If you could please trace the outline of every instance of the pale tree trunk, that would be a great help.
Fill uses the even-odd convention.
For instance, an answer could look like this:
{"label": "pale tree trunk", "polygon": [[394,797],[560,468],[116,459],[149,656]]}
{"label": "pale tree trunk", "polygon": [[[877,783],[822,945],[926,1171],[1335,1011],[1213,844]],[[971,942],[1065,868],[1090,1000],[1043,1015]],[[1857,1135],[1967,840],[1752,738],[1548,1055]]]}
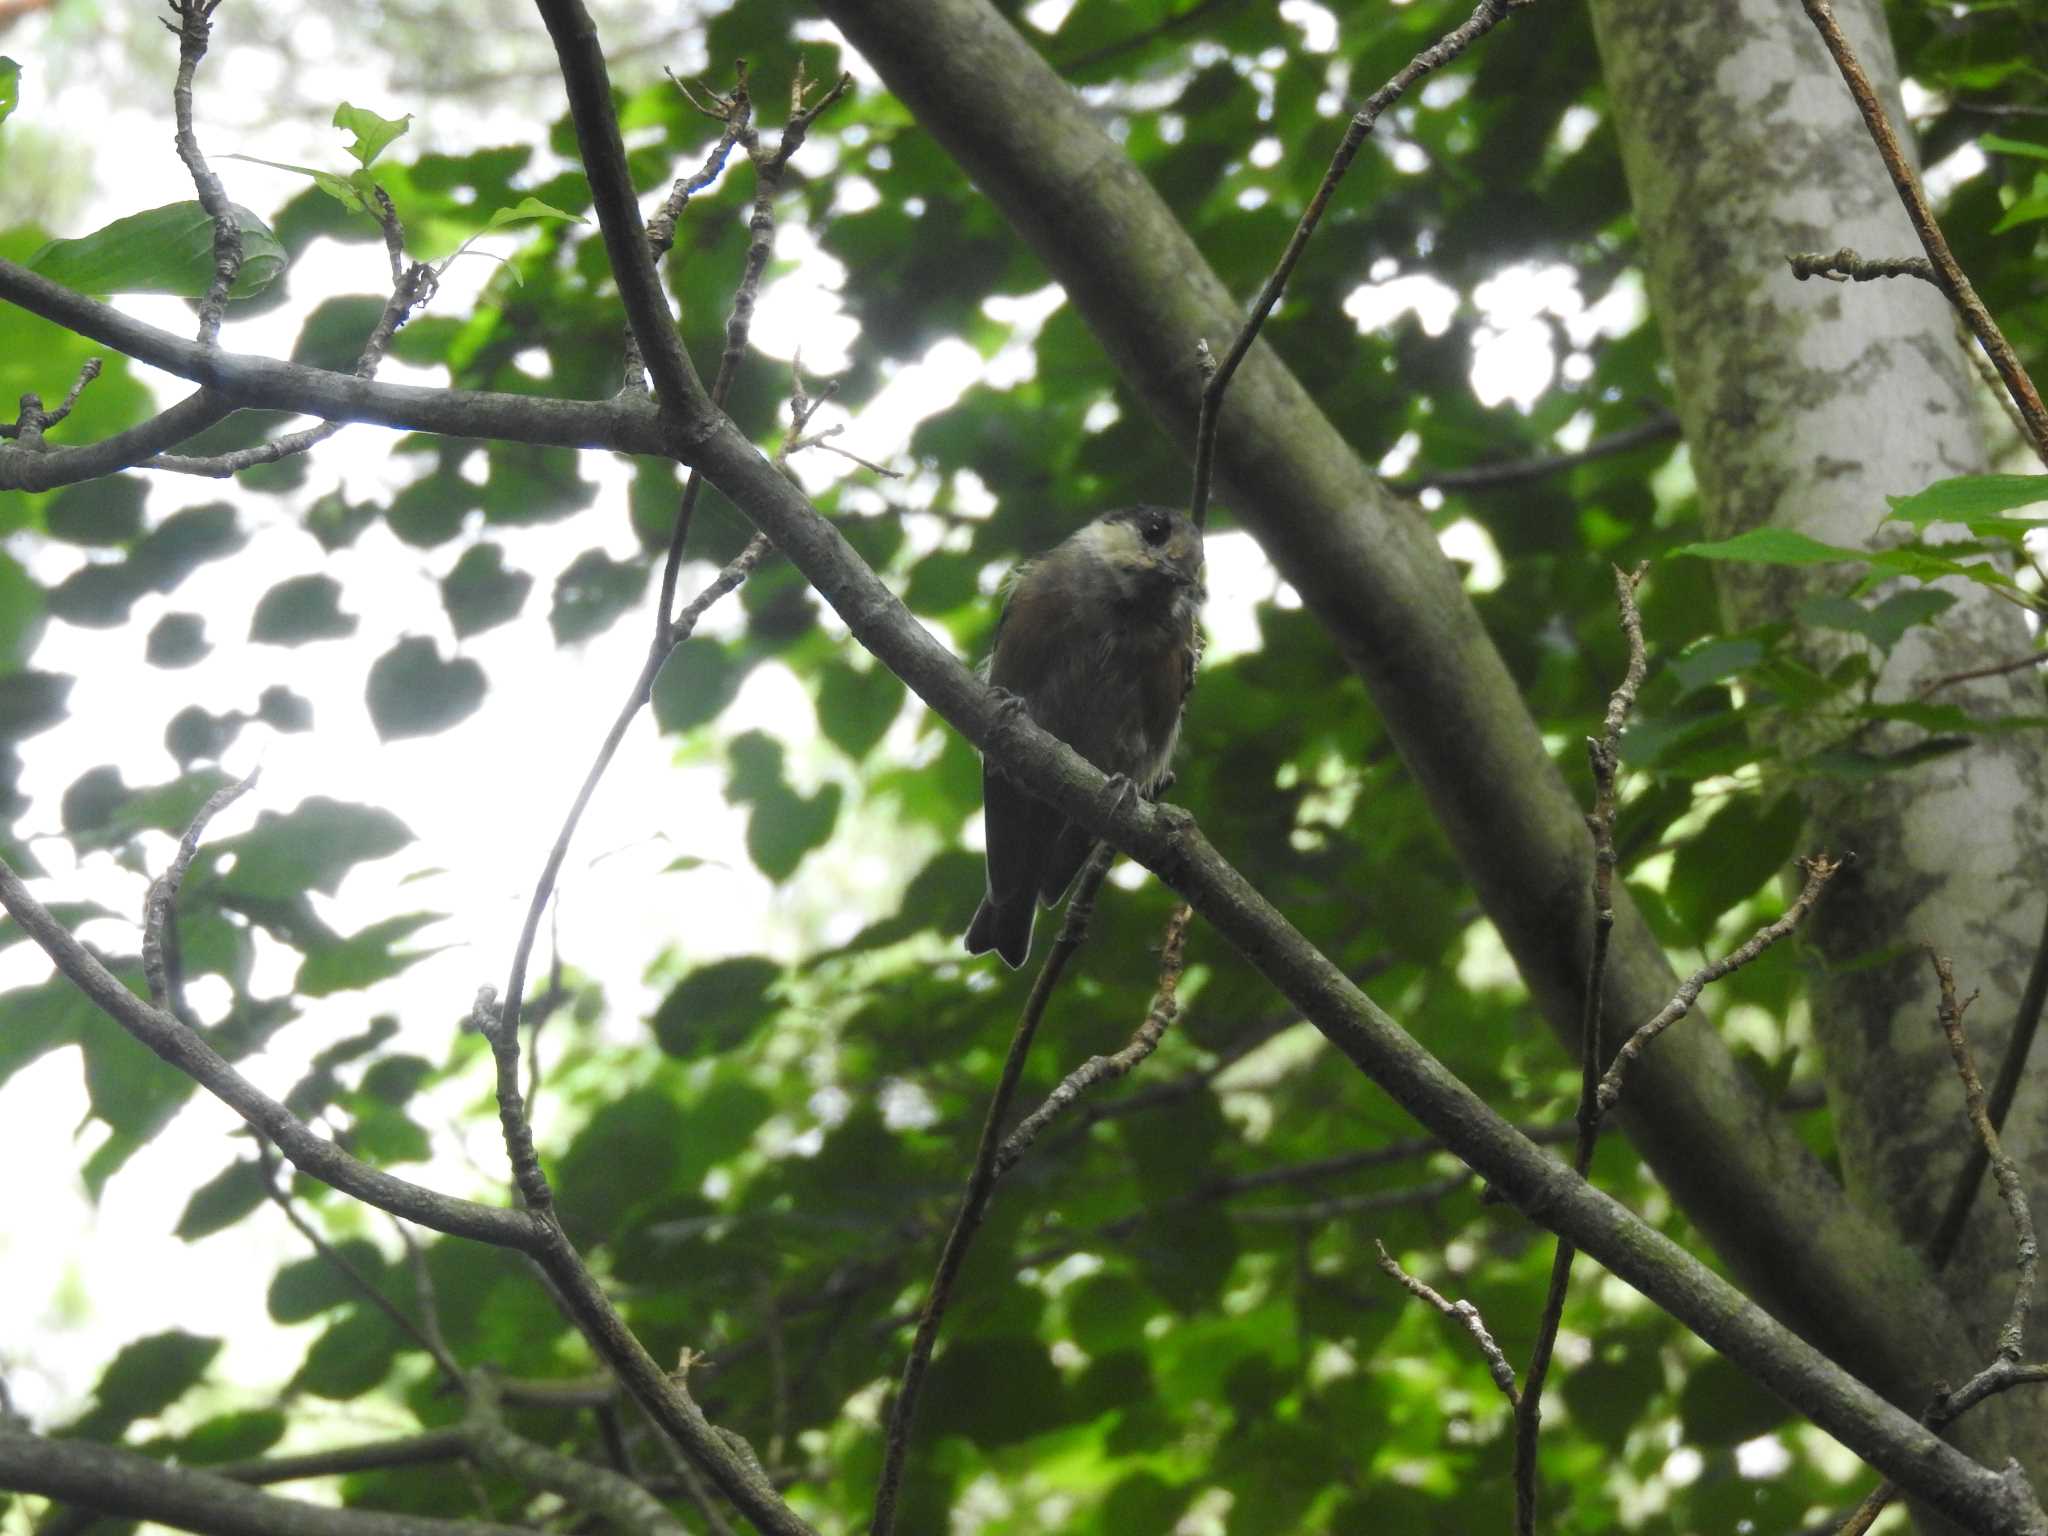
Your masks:
{"label": "pale tree trunk", "polygon": [[[1867,255],[1918,255],[1920,250],[1847,91],[1796,0],[1595,0],[1593,11],[1649,271],[1709,529],[1716,538],[1768,524],[1851,547],[1867,543],[1893,495],[1985,467],[1972,379],[1946,304],[1933,287],[1907,279],[1847,286],[1792,279],[1786,253],[1851,247]],[[1913,1245],[1927,1244],[1970,1147],[1958,1083],[1938,1026],[1925,942],[1952,956],[1964,989],[1983,989],[1967,1023],[1987,1082],[2001,1060],[2043,930],[2044,742],[2034,733],[1980,738],[1967,751],[1863,785],[1813,780],[1801,786],[1816,845],[1857,855],[1808,930],[1830,969],[1811,994],[1847,1185]],[[1963,584],[1936,628],[1912,631],[1881,674],[1880,699],[1910,699],[1928,679],[2023,652],[2030,642],[2020,613],[1982,588]],[[2011,1299],[2015,1241],[1988,1179],[1941,1283],[1986,1355]],[[1726,613],[1737,627],[1788,617],[1804,598],[1847,585],[1841,569],[1720,566]],[[2048,1108],[2038,1050],[2005,1129],[2036,1193],[2048,1192]],[[1878,5],[1842,0],[1839,15],[1898,123],[1897,69]],[[2002,1422],[1962,1438],[2048,1468],[2048,1413],[2007,1400]],[[1980,717],[2040,712],[2040,683],[2030,671],[1942,693]]]}

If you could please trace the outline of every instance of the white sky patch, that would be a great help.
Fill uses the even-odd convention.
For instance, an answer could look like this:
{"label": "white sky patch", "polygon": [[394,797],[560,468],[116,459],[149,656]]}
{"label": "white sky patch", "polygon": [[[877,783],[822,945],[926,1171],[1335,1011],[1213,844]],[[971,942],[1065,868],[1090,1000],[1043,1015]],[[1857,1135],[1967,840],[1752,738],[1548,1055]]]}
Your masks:
{"label": "white sky patch", "polygon": [[1792,1453],[1776,1435],[1766,1435],[1737,1445],[1735,1454],[1738,1473],[1743,1477],[1755,1480],[1768,1480],[1782,1475],[1792,1464]]}
{"label": "white sky patch", "polygon": [[1333,51],[1338,41],[1338,19],[1332,10],[1311,0],[1282,0],[1276,11],[1282,20],[1297,28],[1301,35],[1300,50],[1312,54],[1325,54]]}
{"label": "white sky patch", "polygon": [[1404,314],[1413,312],[1426,335],[1439,336],[1447,329],[1460,301],[1457,291],[1426,273],[1410,273],[1382,282],[1366,284],[1352,290],[1343,303],[1343,312],[1353,320],[1362,335],[1382,330]]}
{"label": "white sky patch", "polygon": [[1030,26],[1046,34],[1056,33],[1064,23],[1077,0],[1035,0],[1023,10],[1024,18]]}
{"label": "white sky patch", "polygon": [[1255,609],[1258,604],[1272,600],[1279,585],[1277,573],[1263,550],[1247,531],[1229,531],[1206,535],[1204,546],[1208,598],[1203,611],[1206,662],[1219,662],[1259,648],[1261,640]]}
{"label": "white sky patch", "polygon": [[1597,110],[1578,104],[1572,104],[1561,115],[1555,138],[1556,147],[1565,154],[1573,153],[1583,146],[1600,124],[1601,118]]}
{"label": "white sky patch", "polygon": [[1378,462],[1376,472],[1380,477],[1388,479],[1398,478],[1411,470],[1419,451],[1421,441],[1419,433],[1411,429],[1403,434]]}
{"label": "white sky patch", "polygon": [[1490,534],[1481,524],[1470,518],[1461,518],[1446,526],[1437,536],[1439,545],[1446,557],[1469,566],[1464,583],[1469,592],[1483,593],[1497,589],[1504,579],[1504,562]]}

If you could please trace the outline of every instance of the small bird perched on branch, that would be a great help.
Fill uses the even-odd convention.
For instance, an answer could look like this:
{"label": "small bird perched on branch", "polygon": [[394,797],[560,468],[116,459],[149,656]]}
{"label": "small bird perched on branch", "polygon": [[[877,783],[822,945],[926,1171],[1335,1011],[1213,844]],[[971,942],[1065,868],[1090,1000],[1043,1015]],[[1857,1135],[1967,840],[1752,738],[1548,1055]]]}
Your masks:
{"label": "small bird perched on branch", "polygon": [[[1148,797],[1166,780],[1200,649],[1197,616],[1204,594],[1202,533],[1184,513],[1166,507],[1138,506],[1105,513],[1016,573],[996,631],[988,672],[991,684],[1016,696],[1036,724],[1065,741],[1104,773],[1125,778]],[[1057,902],[1093,848],[1093,835],[1016,784],[995,764],[984,761],[987,891],[964,937],[970,954],[995,950],[1012,969],[1021,967],[1029,954],[1036,907]]]}

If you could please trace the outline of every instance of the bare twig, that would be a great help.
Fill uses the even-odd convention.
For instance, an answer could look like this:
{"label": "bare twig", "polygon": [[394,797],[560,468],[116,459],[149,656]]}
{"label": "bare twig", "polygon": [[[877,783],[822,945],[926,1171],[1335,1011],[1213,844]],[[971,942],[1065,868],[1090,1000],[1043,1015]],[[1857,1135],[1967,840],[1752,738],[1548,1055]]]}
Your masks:
{"label": "bare twig", "polygon": [[1336,189],[1380,116],[1415,82],[1454,59],[1516,9],[1532,4],[1534,0],[1482,0],[1469,19],[1419,54],[1372,94],[1353,116],[1320,183],[1274,269],[1254,301],[1232,345],[1204,384],[1197,422],[1191,516],[1197,527],[1205,526],[1211,490],[1219,413],[1225,392],[1279,298],[1321,220]]}
{"label": "bare twig", "polygon": [[214,817],[254,785],[261,770],[253,770],[246,778],[222,788],[209,797],[186,829],[169,868],[152,883],[146,896],[142,950],[143,967],[153,1002],[190,1026],[195,1022],[183,998],[176,930],[176,902],[182,883],[198,851],[205,829]]}
{"label": "bare twig", "polygon": [[1462,1326],[1471,1336],[1488,1365],[1494,1383],[1512,1407],[1518,1405],[1520,1398],[1513,1369],[1488,1330],[1477,1308],[1469,1301],[1452,1302],[1424,1282],[1405,1271],[1379,1240],[1375,1239],[1379,1267],[1412,1294]]}
{"label": "bare twig", "polygon": [[1977,994],[1959,1002],[1950,960],[1928,951],[1940,988],[1939,1019],[1964,1090],[1966,1113],[1991,1162],[1993,1174],[2012,1223],[2017,1250],[2015,1295],[2008,1317],[1999,1334],[1996,1357],[2016,1363],[2023,1352],[2039,1255],[2038,1243],[2028,1201],[2017,1164],[2004,1150],[1986,1107],[1985,1092],[1974,1063],[1963,1025],[1963,1015]]}
{"label": "bare twig", "polygon": [[[306,451],[338,433],[346,423],[330,420],[239,451],[203,457],[161,454],[143,464],[145,468],[215,478],[228,478],[248,468],[274,463]],[[430,302],[438,282],[431,268],[419,262],[396,272],[393,289],[361,349],[353,373],[362,380],[374,377],[396,333],[417,309]],[[387,237],[402,238],[395,213],[381,187],[376,189],[383,199]]]}
{"label": "bare twig", "polygon": [[1608,1112],[1619,1099],[1628,1067],[1660,1033],[1687,1014],[1704,988],[1754,960],[1771,945],[1790,934],[1816,902],[1828,882],[1850,859],[1835,860],[1822,852],[1800,862],[1806,879],[1799,896],[1779,918],[1763,927],[1738,949],[1689,975],[1666,1006],[1634,1032],[1617,1053],[1599,1084],[1600,1113]]}
{"label": "bare twig", "polygon": [[1866,258],[1847,246],[1830,253],[1794,253],[1787,260],[1795,278],[1801,281],[1816,277],[1835,282],[1861,282],[1905,276],[1915,277],[1940,288],[1941,282],[1932,263],[1923,257]]}
{"label": "bare twig", "polygon": [[1026,1000],[988,1110],[968,1182],[921,1311],[913,1344],[904,1366],[889,1420],[870,1536],[891,1536],[917,1402],[953,1287],[993,1193],[1004,1124],[1032,1042],[1047,1005],[1072,956],[1084,941],[1098,891],[1116,855],[1106,843],[1098,845],[1078,875],[1060,930]]}
{"label": "bare twig", "polygon": [[1177,993],[1182,971],[1185,936],[1193,912],[1184,904],[1175,907],[1162,941],[1158,983],[1151,1007],[1129,1042],[1114,1054],[1093,1056],[1066,1076],[1002,1143],[995,1158],[994,1175],[1001,1178],[1028,1150],[1043,1130],[1061,1113],[1095,1085],[1124,1077],[1156,1049],[1178,1012]]}
{"label": "bare twig", "polygon": [[[2048,997],[2048,916],[2044,916],[2044,925],[1986,1107],[1991,1125],[2000,1129],[2017,1094]],[[1959,1241],[1990,1158],[1983,1141],[1975,1140],[1928,1248],[1928,1261],[1937,1271],[1945,1266]]]}
{"label": "bare twig", "polygon": [[[627,699],[606,736],[549,853],[529,903],[506,987],[503,1036],[516,1054],[526,968],[544,911],[578,823],[634,717],[650,698],[654,680],[670,654],[687,638],[710,605],[740,585],[770,550],[769,542],[758,534],[681,613],[672,613],[682,557],[702,481],[694,467],[686,479],[670,538],[648,655]],[[727,345],[709,396],[713,406],[722,408],[744,353],[756,292],[773,242],[773,199],[788,162],[817,116],[851,85],[846,75],[813,107],[795,111],[773,153],[761,154],[758,135],[750,123],[743,74],[724,116],[727,128],[755,159],[758,175],[749,254],[727,326]],[[800,405],[794,436],[808,420],[808,412]],[[679,213],[690,193],[670,194]],[[797,380],[797,399],[807,402],[800,375]],[[646,237],[653,252],[655,232]],[[665,236],[673,242],[672,222]]]}
{"label": "bare twig", "polygon": [[[1648,567],[1639,564],[1633,571],[1613,570],[1619,620],[1629,653],[1623,677],[1610,695],[1600,736],[1586,740],[1594,784],[1594,803],[1585,820],[1593,841],[1591,889],[1594,925],[1581,1013],[1581,1086],[1576,1118],[1575,1172],[1587,1175],[1597,1143],[1602,1113],[1597,1103],[1601,1060],[1601,1031],[1607,958],[1614,921],[1612,886],[1616,859],[1613,830],[1617,804],[1620,740],[1647,669],[1646,647],[1635,593]],[[1560,1235],[1521,1395],[1515,1401],[1514,1474],[1517,1536],[1533,1536],[1536,1508],[1536,1468],[1542,1394],[1566,1300],[1577,1245]]]}
{"label": "bare twig", "polygon": [[194,184],[199,202],[214,225],[214,273],[198,307],[198,341],[210,347],[216,345],[228,295],[239,273],[244,256],[239,221],[220,180],[210,168],[196,138],[193,110],[193,81],[209,44],[211,19],[222,0],[168,0],[178,26],[165,25],[179,38],[179,65],[173,91],[177,150]]}
{"label": "bare twig", "polygon": [[[437,1318],[423,1309],[422,1319],[414,1320],[386,1296],[373,1281],[302,1216],[280,1179],[276,1154],[268,1141],[257,1137],[260,1168],[266,1196],[283,1214],[288,1222],[328,1265],[345,1278],[361,1297],[382,1314],[405,1336],[427,1353],[451,1385],[459,1389],[464,1386],[464,1375],[441,1336]],[[418,1251],[402,1221],[397,1223],[410,1251]]]}
{"label": "bare twig", "polygon": [[1960,671],[1936,678],[1921,687],[1919,697],[1925,698],[1944,688],[1970,681],[2003,675],[2048,663],[2048,648],[1996,663]]}
{"label": "bare twig", "polygon": [[658,1498],[636,1481],[612,1469],[560,1453],[511,1431],[502,1420],[494,1384],[487,1372],[470,1377],[464,1433],[474,1457],[488,1467],[528,1487],[554,1493],[603,1518],[613,1529],[641,1536],[687,1536],[686,1529],[664,1506]]}
{"label": "bare twig", "polygon": [[[1930,948],[1926,950],[1939,987],[1938,1022],[1947,1041],[1964,1091],[1965,1113],[1992,1168],[2015,1234],[2015,1294],[1989,1363],[1959,1389],[1941,1391],[1923,1414],[1922,1421],[1938,1432],[1985,1398],[2016,1386],[2048,1382],[2048,1363],[2028,1364],[2022,1362],[2040,1251],[2029,1204],[2016,1162],[2003,1150],[1964,1029],[1963,1016],[1978,994],[1959,999],[1951,961]],[[1899,1492],[1898,1485],[1887,1477],[1861,1502],[1839,1528],[1837,1536],[1861,1536]]]}
{"label": "bare twig", "polygon": [[2035,385],[1956,260],[1876,92],[1862,68],[1828,0],[1800,0],[1805,11],[1840,70],[1933,269],[1936,282],[1963,317],[1993,363],[2024,420],[2031,443],[2044,462],[2048,462],[2048,414]]}
{"label": "bare twig", "polygon": [[1592,442],[1577,451],[1455,469],[1422,473],[1384,482],[1387,490],[1410,497],[1431,489],[1450,492],[1471,492],[1519,485],[1680,436],[1681,427],[1676,415],[1662,410],[1648,420]]}

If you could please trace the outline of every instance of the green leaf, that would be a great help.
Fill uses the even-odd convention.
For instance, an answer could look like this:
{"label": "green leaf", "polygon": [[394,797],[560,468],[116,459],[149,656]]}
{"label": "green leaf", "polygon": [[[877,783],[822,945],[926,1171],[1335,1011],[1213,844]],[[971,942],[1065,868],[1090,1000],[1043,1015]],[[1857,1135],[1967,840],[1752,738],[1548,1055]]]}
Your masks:
{"label": "green leaf", "polygon": [[1979,147],[1987,151],[2048,160],[2048,146],[2027,141],[2012,139],[2000,135],[1987,133],[1979,136],[1976,141]]}
{"label": "green leaf", "polygon": [[229,154],[224,157],[263,165],[310,178],[320,190],[350,210],[374,217],[377,211],[371,200],[371,180],[360,170],[345,176],[319,169],[271,160],[244,154]]}
{"label": "green leaf", "polygon": [[291,1385],[329,1400],[344,1401],[362,1396],[383,1381],[395,1357],[397,1340],[392,1324],[380,1314],[358,1307],[329,1327],[311,1347]]}
{"label": "green leaf", "polygon": [[340,611],[341,584],[323,573],[288,578],[271,587],[258,602],[251,619],[250,640],[254,643],[292,646],[312,641],[342,638],[354,632],[358,624],[357,616]]}
{"label": "green leaf", "polygon": [[0,122],[4,122],[19,104],[19,85],[21,65],[10,57],[0,56]]}
{"label": "green leaf", "polygon": [[1769,803],[1752,794],[1733,797],[1711,816],[1705,826],[1678,847],[1665,896],[1673,913],[1691,934],[1703,941],[1711,934],[1714,922],[1738,902],[1754,894],[1770,877],[1788,865],[1804,823],[1804,812],[1796,796],[1786,794]]}
{"label": "green leaf", "polygon": [[1746,637],[1712,639],[1692,647],[1671,662],[1671,672],[1680,685],[1681,697],[1754,667],[1764,657],[1764,647],[1757,639]]}
{"label": "green leaf", "polygon": [[660,668],[652,689],[651,706],[658,727],[665,733],[678,733],[699,727],[716,718],[733,699],[745,674],[722,642],[703,636],[695,636],[672,649]]}
{"label": "green leaf", "polygon": [[906,689],[899,678],[877,662],[861,669],[836,658],[823,668],[818,687],[816,711],[820,727],[828,739],[856,762],[863,761],[880,741],[900,712]]}
{"label": "green leaf", "polygon": [[1696,1446],[1733,1446],[1755,1438],[1794,1417],[1791,1409],[1723,1357],[1715,1355],[1690,1367],[1680,1393],[1679,1412],[1685,1439]]}
{"label": "green leaf", "polygon": [[204,637],[204,621],[198,614],[173,612],[163,615],[151,629],[146,639],[145,656],[149,664],[163,669],[176,669],[191,666],[206,656],[212,648]]}
{"label": "green leaf", "polygon": [[532,585],[532,576],[505,567],[503,548],[494,542],[484,541],[467,548],[440,584],[442,600],[458,639],[481,633],[517,617]]}
{"label": "green leaf", "polygon": [[123,1347],[107,1365],[96,1388],[94,1406],[73,1430],[91,1439],[116,1440],[132,1422],[159,1414],[200,1381],[222,1346],[222,1340],[174,1329],[133,1341]]}
{"label": "green leaf", "polygon": [[581,217],[556,208],[529,194],[514,205],[498,209],[492,213],[480,233],[488,233],[511,223],[537,219],[585,223]]}
{"label": "green leaf", "polygon": [[653,1020],[657,1041],[667,1054],[685,1059],[722,1054],[741,1045],[774,1017],[778,1010],[769,993],[781,978],[782,968],[770,959],[749,956],[721,960],[694,970],[673,988],[658,1007]]}
{"label": "green leaf", "polygon": [[148,493],[148,481],[140,475],[117,474],[83,482],[61,489],[50,501],[44,512],[44,525],[51,537],[89,546],[114,546],[128,543],[142,533],[144,503]]}
{"label": "green leaf", "polygon": [[1869,560],[1869,553],[1824,543],[1792,530],[1763,526],[1724,540],[1684,544],[1674,549],[1671,554],[1715,560],[1772,565],[1809,565]]}
{"label": "green leaf", "polygon": [[[30,269],[51,280],[92,296],[151,291],[198,298],[208,290],[214,276],[214,224],[198,201],[186,201],[121,218],[82,238],[49,242],[28,263]],[[243,261],[229,296],[242,299],[262,291],[284,271],[289,256],[261,218],[239,205],[230,205],[242,236]]]}
{"label": "green leaf", "polygon": [[365,988],[394,975],[437,950],[433,949],[399,950],[394,946],[420,929],[440,920],[443,914],[420,912],[384,919],[339,942],[310,949],[292,986],[294,991],[307,997],[323,997],[342,991]]}
{"label": "green leaf", "polygon": [[2048,501],[2048,475],[1986,475],[1959,476],[1940,481],[1908,496],[1886,496],[1892,518],[1923,528],[1938,521],[1970,525],[1979,520]]}
{"label": "green leaf", "polygon": [[433,640],[416,636],[402,639],[373,663],[366,683],[366,700],[376,732],[387,742],[441,731],[468,717],[481,705],[487,684],[482,670],[474,660],[461,657],[444,663]]}
{"label": "green leaf", "polygon": [[2007,209],[2004,215],[1992,228],[1991,233],[1997,235],[2023,225],[2048,219],[2048,194],[2038,194],[2017,201]]}
{"label": "green leaf", "polygon": [[1932,621],[1955,603],[1955,595],[1934,588],[1895,593],[1872,608],[1854,599],[1832,594],[1809,599],[1798,608],[1799,619],[1810,626],[1843,630],[1861,635],[1882,650],[1888,651],[1914,626]]}
{"label": "green leaf", "polygon": [[183,1241],[195,1241],[234,1224],[263,1202],[266,1196],[260,1166],[255,1159],[245,1158],[233,1163],[191,1194],[174,1230],[175,1235]]}
{"label": "green leaf", "polygon": [[[277,1269],[268,1286],[267,1305],[271,1318],[280,1324],[305,1322],[332,1308],[362,1300],[357,1283],[335,1261],[316,1253],[290,1262]],[[370,1284],[375,1287],[387,1268],[385,1260],[375,1245],[362,1238],[349,1238],[334,1244],[335,1253]]]}
{"label": "green leaf", "polygon": [[17,741],[46,729],[64,717],[66,701],[74,679],[67,675],[26,669],[0,673],[0,744]]}
{"label": "green leaf", "polygon": [[828,782],[808,797],[798,795],[782,775],[783,750],[779,742],[759,732],[747,732],[734,739],[729,748],[732,771],[727,784],[730,799],[753,806],[748,832],[748,852],[758,868],[777,882],[787,878],[806,855],[830,837],[844,794],[840,785]]}
{"label": "green leaf", "polygon": [[283,685],[273,685],[262,692],[258,701],[257,718],[273,729],[285,733],[295,733],[310,729],[313,723],[312,708],[309,702]]}
{"label": "green leaf", "polygon": [[206,1420],[189,1433],[169,1443],[178,1461],[185,1465],[198,1466],[253,1458],[268,1450],[282,1438],[287,1428],[287,1418],[281,1411],[265,1409],[230,1412]]}
{"label": "green leaf", "polygon": [[365,168],[369,167],[389,144],[408,131],[411,114],[395,119],[388,119],[366,109],[358,108],[344,101],[335,111],[331,124],[351,135],[351,142],[345,146],[347,152]]}
{"label": "green leaf", "polygon": [[584,640],[607,628],[638,599],[647,582],[649,567],[638,561],[614,561],[600,549],[589,549],[577,557],[556,581],[549,620],[558,645]]}
{"label": "green leaf", "polygon": [[251,831],[209,844],[208,853],[217,857],[233,854],[233,867],[220,878],[222,885],[239,896],[284,901],[314,890],[333,896],[343,876],[357,864],[390,855],[414,840],[410,831],[389,811],[312,796],[286,815],[264,811]]}

